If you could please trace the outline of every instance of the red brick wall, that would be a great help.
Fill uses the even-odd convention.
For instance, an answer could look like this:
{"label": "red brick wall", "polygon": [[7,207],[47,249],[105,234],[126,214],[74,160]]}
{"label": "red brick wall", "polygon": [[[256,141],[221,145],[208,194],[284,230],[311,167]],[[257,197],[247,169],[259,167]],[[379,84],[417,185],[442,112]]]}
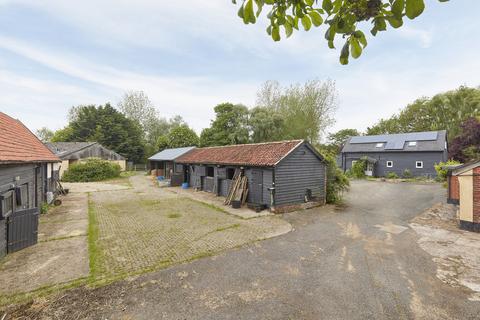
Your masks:
{"label": "red brick wall", "polygon": [[476,223],[480,223],[480,167],[478,167],[473,170],[473,222]]}
{"label": "red brick wall", "polygon": [[449,196],[448,194],[449,199],[458,200],[460,199],[459,193],[459,185],[458,176],[449,176],[449,191],[448,189],[449,194]]}

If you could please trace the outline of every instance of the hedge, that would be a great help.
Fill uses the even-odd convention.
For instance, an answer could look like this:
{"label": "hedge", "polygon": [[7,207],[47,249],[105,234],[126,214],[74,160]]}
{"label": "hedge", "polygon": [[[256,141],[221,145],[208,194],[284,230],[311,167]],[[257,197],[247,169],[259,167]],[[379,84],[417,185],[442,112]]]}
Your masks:
{"label": "hedge", "polygon": [[115,178],[120,176],[121,169],[120,165],[105,160],[94,158],[90,158],[84,161],[76,163],[70,165],[67,171],[63,174],[62,181],[69,182],[85,182],[100,181],[108,179]]}

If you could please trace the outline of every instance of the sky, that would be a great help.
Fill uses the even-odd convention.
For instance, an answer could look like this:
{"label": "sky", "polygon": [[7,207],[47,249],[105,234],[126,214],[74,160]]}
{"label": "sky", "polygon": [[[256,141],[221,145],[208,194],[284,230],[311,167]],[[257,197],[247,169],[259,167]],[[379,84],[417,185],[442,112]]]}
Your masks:
{"label": "sky", "polygon": [[[265,32],[266,20],[264,15],[256,25],[245,25],[236,15],[238,8],[228,0],[200,0],[178,1],[156,0],[85,0],[77,2],[60,0],[0,0],[0,110],[22,121],[32,130],[45,126],[55,130],[67,125],[66,115],[70,107],[82,104],[103,104],[107,102],[117,105],[126,91],[143,90],[153,102],[162,118],[180,115],[199,133],[214,118],[213,106],[223,102],[241,103],[253,108],[258,90],[264,81],[275,80],[286,86],[315,79],[335,81],[339,102],[335,124],[327,131],[331,132],[344,128],[364,130],[381,118],[388,117],[419,97],[431,95],[463,86],[480,86],[480,43],[478,35],[480,0],[460,0],[441,3],[436,0],[426,0],[426,11],[415,20],[406,20],[402,28],[379,33],[376,37],[368,35],[368,45],[360,58],[344,66],[338,62],[339,50],[330,50],[324,38],[325,28],[313,28],[308,32],[296,32],[290,38],[274,43]],[[369,27],[367,23],[364,27],[367,34]]]}

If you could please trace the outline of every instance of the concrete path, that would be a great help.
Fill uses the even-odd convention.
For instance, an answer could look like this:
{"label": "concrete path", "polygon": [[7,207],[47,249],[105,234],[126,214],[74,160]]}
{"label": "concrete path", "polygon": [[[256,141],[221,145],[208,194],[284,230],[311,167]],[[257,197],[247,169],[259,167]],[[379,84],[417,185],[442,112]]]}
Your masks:
{"label": "concrete path", "polygon": [[73,183],[69,183],[63,182],[62,185],[65,189],[69,189],[69,192],[74,193],[98,192],[101,191],[110,191],[130,189],[130,187],[125,185],[105,183],[99,182],[91,182]]}
{"label": "concrete path", "polygon": [[40,216],[38,240],[40,243],[9,255],[0,262],[0,295],[8,295],[35,290],[41,287],[55,285],[88,276],[89,272],[88,248],[87,241],[88,219],[88,203],[87,194],[70,194],[62,199],[63,205],[51,208],[48,213]]}
{"label": "concrete path", "polygon": [[12,316],[41,319],[81,318],[86,319],[338,319],[478,319],[480,303],[469,300],[473,291],[462,286],[454,288],[436,278],[436,265],[431,256],[417,244],[418,236],[408,225],[410,220],[424,210],[445,199],[445,190],[439,185],[394,184],[378,182],[359,181],[353,183],[347,198],[347,207],[342,211],[330,211],[320,208],[283,216],[294,225],[295,230],[283,236],[267,240],[211,257],[119,282],[97,289],[78,288],[15,312]]}
{"label": "concrete path", "polygon": [[225,197],[217,196],[211,193],[200,191],[196,191],[191,188],[187,189],[183,189],[179,187],[171,187],[164,189],[170,192],[183,196],[208,204],[215,206],[222,209],[230,214],[237,216],[243,219],[250,219],[259,217],[270,216],[275,215],[267,210],[263,210],[259,212],[250,209],[245,206],[239,209],[235,209],[230,206],[224,205]]}

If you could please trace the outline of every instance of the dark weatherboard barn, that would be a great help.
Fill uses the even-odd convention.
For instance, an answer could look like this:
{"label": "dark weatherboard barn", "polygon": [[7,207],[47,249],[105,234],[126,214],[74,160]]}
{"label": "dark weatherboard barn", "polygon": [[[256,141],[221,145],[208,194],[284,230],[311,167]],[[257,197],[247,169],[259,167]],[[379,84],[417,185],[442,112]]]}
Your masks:
{"label": "dark weatherboard barn", "polygon": [[74,163],[83,161],[90,158],[99,158],[119,165],[122,171],[126,169],[126,159],[122,156],[114,151],[107,148],[96,142],[51,142],[46,144],[47,147],[62,160],[60,171],[60,177],[62,177],[64,172],[68,170],[69,166]]}
{"label": "dark weatherboard barn", "polygon": [[363,158],[367,158],[367,167],[366,174],[372,176],[385,176],[390,172],[394,173],[400,176],[404,175],[407,169],[414,176],[425,176],[432,177],[436,176],[434,165],[438,163],[446,161],[448,157],[447,144],[447,133],[444,131],[421,132],[398,134],[365,136],[357,136],[349,138],[343,147],[341,152],[339,161],[343,170],[346,171],[352,168],[352,164]]}
{"label": "dark weatherboard barn", "polygon": [[60,159],[56,156],[31,132],[19,121],[0,112],[0,258],[7,254],[37,243],[38,225],[38,216],[41,206],[48,198],[53,199],[53,193],[55,189],[55,181],[58,177],[58,171]]}
{"label": "dark weatherboard barn", "polygon": [[174,160],[178,164],[182,164],[187,182],[193,187],[222,196],[227,196],[231,184],[235,174],[235,170],[242,170],[248,181],[248,191],[247,202],[267,207],[276,212],[287,211],[298,208],[307,203],[312,205],[325,203],[326,195],[326,165],[321,155],[308,143],[302,140],[286,141],[201,148],[194,149]]}

